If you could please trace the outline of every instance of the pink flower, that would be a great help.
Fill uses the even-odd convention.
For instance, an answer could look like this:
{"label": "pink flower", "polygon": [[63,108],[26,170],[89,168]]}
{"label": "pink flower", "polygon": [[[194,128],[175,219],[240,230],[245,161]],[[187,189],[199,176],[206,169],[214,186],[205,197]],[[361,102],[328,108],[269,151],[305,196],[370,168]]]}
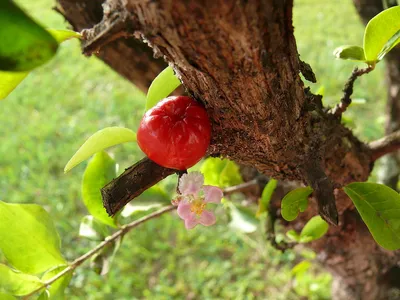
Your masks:
{"label": "pink flower", "polygon": [[192,229],[198,224],[209,226],[215,224],[216,220],[214,214],[210,211],[206,210],[207,203],[220,203],[223,196],[223,193],[221,189],[215,186],[204,185],[204,176],[199,172],[193,172],[188,174],[184,174],[180,179],[179,184],[179,190],[182,196],[178,204],[177,212],[180,218],[185,221],[185,227],[188,229]]}

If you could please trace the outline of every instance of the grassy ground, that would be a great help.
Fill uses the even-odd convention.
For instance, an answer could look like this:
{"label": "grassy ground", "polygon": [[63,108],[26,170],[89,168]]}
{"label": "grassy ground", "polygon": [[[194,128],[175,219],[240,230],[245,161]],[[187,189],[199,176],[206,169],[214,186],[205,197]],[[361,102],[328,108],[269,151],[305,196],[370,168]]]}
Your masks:
{"label": "grassy ground", "polygon": [[[49,64],[33,72],[10,97],[0,103],[0,118],[3,122],[0,128],[0,199],[10,202],[37,203],[46,207],[53,217],[62,239],[64,255],[70,260],[82,254],[95,245],[77,237],[80,219],[87,213],[80,198],[80,182],[84,166],[78,167],[67,175],[63,175],[63,167],[85,138],[99,129],[109,126],[123,126],[136,129],[144,108],[144,95],[97,59],[82,57],[77,40],[63,44],[57,56]],[[85,265],[77,271],[67,293],[67,299],[131,299],[135,298],[166,299],[296,299],[300,297],[293,289],[290,272],[292,265],[302,257],[290,252],[281,255],[266,244],[262,233],[245,235],[229,230],[226,219],[222,216],[217,226],[186,231],[176,216],[166,216],[142,226],[125,238],[111,271],[106,278],[99,277]],[[342,87],[354,64],[347,61],[338,61],[333,58],[332,51],[337,46],[345,44],[361,45],[363,28],[349,0],[332,1],[298,0],[295,7],[295,31],[301,58],[311,64],[319,80],[318,84],[311,86],[314,91],[324,86],[325,104],[333,105],[340,99]],[[383,107],[385,95],[382,66],[377,70],[360,81],[355,90],[355,97],[365,99],[365,104],[352,106],[347,114],[349,126],[354,127],[357,134],[368,141],[382,135]],[[53,0],[17,1],[47,27],[63,28],[67,26],[61,17],[51,10]],[[329,299],[329,276],[325,274],[315,275],[309,272],[300,283],[300,291],[313,299]],[[122,168],[139,159],[142,155],[134,144],[127,144],[112,149],[112,153]]]}

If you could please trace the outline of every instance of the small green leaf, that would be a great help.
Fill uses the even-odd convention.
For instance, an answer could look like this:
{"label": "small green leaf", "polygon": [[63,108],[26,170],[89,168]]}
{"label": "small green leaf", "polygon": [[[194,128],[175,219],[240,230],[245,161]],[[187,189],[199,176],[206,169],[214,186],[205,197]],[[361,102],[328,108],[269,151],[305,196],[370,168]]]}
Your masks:
{"label": "small green leaf", "polygon": [[0,71],[0,100],[2,100],[8,96],[23,80],[29,73],[30,72],[8,72]]}
{"label": "small green leaf", "polygon": [[65,167],[64,170],[65,173],[69,171],[76,166],[96,153],[101,151],[112,146],[128,142],[136,142],[136,134],[131,130],[126,128],[118,127],[108,127],[98,131],[88,138],[69,161]]}
{"label": "small green leaf", "polygon": [[290,239],[296,242],[298,242],[300,238],[300,235],[294,230],[292,229],[286,232],[286,236]]}
{"label": "small green leaf", "polygon": [[396,36],[400,28],[400,6],[396,6],[383,11],[370,20],[366,27],[364,34],[363,48],[364,48],[366,60],[370,62],[375,62],[380,59],[391,49],[400,41]]}
{"label": "small green leaf", "polygon": [[41,207],[35,204],[10,204],[0,201],[0,249],[10,264],[19,270],[25,273],[34,274],[40,273],[58,265],[66,263],[60,252],[60,239],[52,221],[48,213]]}
{"label": "small green leaf", "polygon": [[290,221],[294,220],[298,216],[299,212],[304,212],[308,205],[308,197],[314,190],[310,187],[304,187],[302,188],[298,188],[286,194],[282,201],[281,206],[281,212],[282,216],[285,220]]}
{"label": "small green leaf", "polygon": [[210,157],[205,159],[201,167],[201,173],[203,173],[205,178],[205,184],[218,186],[222,188],[239,184],[243,182],[239,169],[238,165],[232,161],[224,159]]}
{"label": "small green leaf", "polygon": [[[47,292],[48,296],[48,299],[53,299],[60,300],[65,299],[64,294],[64,292],[66,288],[69,284],[73,275],[72,271],[67,273],[53,283],[51,285],[48,289]],[[64,270],[64,269],[68,267],[69,266],[65,265],[63,266],[59,266],[50,270],[43,275],[42,280],[43,281],[45,281],[49,280]]]}
{"label": "small green leaf", "polygon": [[0,264],[0,292],[2,292],[18,296],[26,295],[34,291],[42,286],[43,284],[41,280],[38,277],[14,271],[10,268],[4,264]]}
{"label": "small green leaf", "polygon": [[353,46],[345,45],[339,47],[335,49],[333,53],[336,58],[352,60],[361,61],[365,61],[364,50],[363,48],[358,46]]}
{"label": "small green leaf", "polygon": [[229,224],[230,227],[237,230],[247,233],[251,233],[257,230],[257,228],[259,224],[259,222],[255,217],[253,212],[246,208],[241,206],[235,206],[234,204],[230,203],[229,208],[230,206],[230,212],[231,220]]}
{"label": "small green leaf", "polygon": [[0,70],[5,71],[29,71],[43,64],[52,58],[56,53],[58,46],[57,41],[48,32],[29,17],[17,6],[11,0],[1,0],[0,5]]}
{"label": "small green leaf", "polygon": [[375,240],[380,246],[389,250],[396,250],[400,248],[400,197],[398,193],[390,188],[384,185],[373,183],[359,182],[348,184],[344,189],[345,193],[350,197]]}
{"label": "small green leaf", "polygon": [[85,237],[95,241],[101,241],[110,234],[109,233],[107,226],[105,224],[98,221],[91,215],[86,215],[88,216],[83,217],[81,222],[80,225],[79,232],[79,236]]}
{"label": "small green leaf", "polygon": [[311,262],[307,260],[304,260],[294,266],[291,271],[291,274],[295,276],[303,273],[307,271],[311,266]]}
{"label": "small green leaf", "polygon": [[268,207],[272,196],[276,188],[278,181],[274,179],[270,179],[270,180],[264,188],[262,193],[261,198],[259,201],[258,212],[257,210],[256,216],[259,217],[260,215],[268,210]]}
{"label": "small green leaf", "polygon": [[116,176],[116,163],[104,150],[95,154],[93,158],[89,162],[84,173],[82,183],[82,193],[83,201],[90,214],[94,216],[98,220],[112,227],[116,227],[116,223],[115,218],[110,217],[103,206],[102,197],[100,190]]}
{"label": "small green leaf", "polygon": [[300,238],[299,242],[302,243],[306,243],[320,238],[324,235],[325,235],[329,228],[329,225],[319,216],[315,216],[309,220],[302,230],[300,234]]}
{"label": "small green leaf", "polygon": [[82,38],[82,36],[80,33],[73,31],[69,30],[57,29],[47,29],[47,30],[59,44],[67,40],[74,38]]}
{"label": "small green leaf", "polygon": [[181,85],[181,83],[178,78],[174,74],[174,70],[169,66],[165,69],[154,79],[149,88],[146,99],[146,111],[154,106],[161,100],[169,96],[175,89]]}

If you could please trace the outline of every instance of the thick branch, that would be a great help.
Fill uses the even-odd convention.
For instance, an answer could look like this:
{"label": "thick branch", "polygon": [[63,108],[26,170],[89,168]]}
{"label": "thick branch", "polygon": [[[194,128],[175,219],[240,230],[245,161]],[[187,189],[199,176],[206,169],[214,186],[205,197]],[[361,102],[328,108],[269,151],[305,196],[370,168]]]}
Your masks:
{"label": "thick branch", "polygon": [[[110,25],[114,23],[114,26],[102,27],[98,27],[95,32],[102,33],[99,38],[93,37],[87,45],[86,51],[97,49],[96,55],[115,70],[138,87],[142,91],[146,92],[152,81],[168,64],[161,58],[154,58],[153,50],[145,44],[132,36],[128,37],[126,36],[131,27],[126,21],[125,17],[117,18],[110,16],[111,21],[104,21]],[[81,31],[85,29],[92,28],[102,20],[103,16],[103,10],[102,1],[96,0],[57,0],[58,4],[56,9],[63,15],[76,31]],[[121,27],[125,24],[128,29]],[[105,10],[109,12],[109,10],[105,5]],[[122,30],[118,33],[116,29]],[[100,44],[102,46],[99,50]]]}
{"label": "thick branch", "polygon": [[369,144],[369,148],[371,149],[372,153],[372,160],[374,161],[383,156],[387,154],[395,152],[399,150],[400,148],[400,130],[399,130],[380,139],[376,141],[374,141]]}
{"label": "thick branch", "polygon": [[168,176],[176,172],[175,170],[162,167],[152,161],[146,157],[127,169],[122,174],[102,188],[101,191],[103,199],[103,204],[106,209],[107,213],[111,216],[115,215],[118,211],[130,201],[141,194],[146,190]]}

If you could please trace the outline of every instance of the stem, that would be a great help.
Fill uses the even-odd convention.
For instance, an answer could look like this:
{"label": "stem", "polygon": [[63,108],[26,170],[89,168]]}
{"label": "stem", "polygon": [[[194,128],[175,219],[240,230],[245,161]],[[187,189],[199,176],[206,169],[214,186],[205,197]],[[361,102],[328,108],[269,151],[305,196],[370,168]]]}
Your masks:
{"label": "stem", "polygon": [[333,109],[332,114],[338,117],[340,117],[346,110],[351,103],[351,98],[353,91],[354,82],[355,82],[357,78],[374,70],[375,66],[376,65],[369,65],[367,68],[359,69],[356,67],[347,81],[343,90],[344,94],[340,101],[340,103],[336,105],[337,106]]}
{"label": "stem", "polygon": [[28,299],[34,294],[47,287],[66,274],[76,269],[80,265],[95,254],[101,250],[106,246],[114,241],[120,237],[124,236],[127,233],[132,229],[149,220],[157,217],[176,208],[175,206],[168,206],[141,218],[123,226],[115,233],[108,237],[94,248],[88,252],[73,261],[69,266],[59,273],[45,282],[42,286],[32,292],[24,297],[23,299]]}

